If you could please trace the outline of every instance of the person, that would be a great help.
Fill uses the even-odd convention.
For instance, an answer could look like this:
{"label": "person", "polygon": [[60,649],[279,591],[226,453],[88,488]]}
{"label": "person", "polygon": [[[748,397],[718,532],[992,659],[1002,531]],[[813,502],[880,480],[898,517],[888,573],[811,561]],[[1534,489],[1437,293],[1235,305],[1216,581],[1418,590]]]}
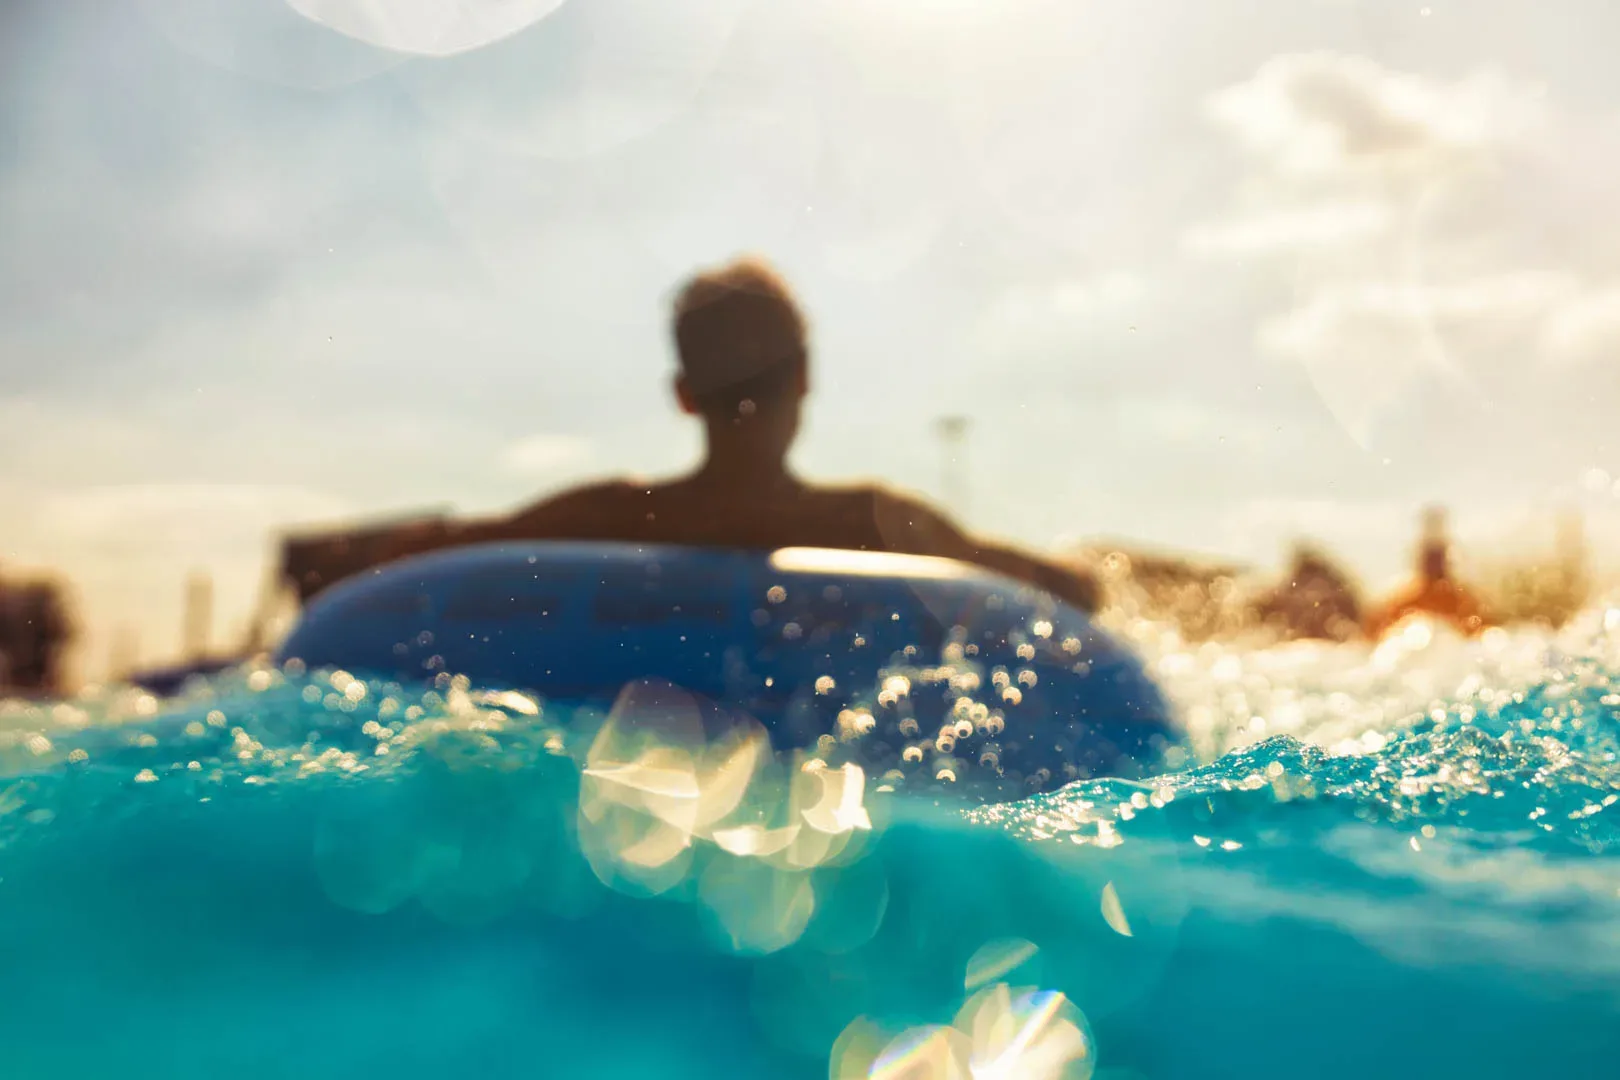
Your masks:
{"label": "person", "polygon": [[815,547],[943,557],[971,563],[1038,587],[1085,610],[1095,610],[1100,597],[1096,579],[1084,570],[1063,566],[1018,549],[967,534],[943,514],[917,499],[874,485],[827,486],[805,482],[787,464],[811,383],[807,323],[790,289],[768,265],[747,258],[695,276],[679,294],[674,306],[673,335],[678,364],[673,391],[681,409],[703,423],[706,457],[691,473],[658,484],[616,480],[581,486],[498,519],[460,523],[433,520],[406,531],[390,552],[395,557],[466,543],[544,539],[593,540],[770,550],[787,547]]}
{"label": "person", "polygon": [[1256,613],[1264,624],[1273,627],[1290,639],[1311,639],[1343,642],[1360,635],[1362,616],[1359,598],[1350,580],[1324,553],[1309,543],[1301,543],[1295,546],[1292,566],[1286,579],[1256,604]]}
{"label": "person", "polygon": [[1367,636],[1376,641],[1399,623],[1412,616],[1428,616],[1447,623],[1465,636],[1473,636],[1489,625],[1486,614],[1477,599],[1459,582],[1452,577],[1449,557],[1450,545],[1442,512],[1432,508],[1425,512],[1423,536],[1418,549],[1416,580],[1390,598],[1368,617]]}
{"label": "person", "polygon": [[64,692],[66,685],[65,660],[76,631],[64,591],[57,583],[42,581],[0,581],[0,690],[29,697],[41,697]]}

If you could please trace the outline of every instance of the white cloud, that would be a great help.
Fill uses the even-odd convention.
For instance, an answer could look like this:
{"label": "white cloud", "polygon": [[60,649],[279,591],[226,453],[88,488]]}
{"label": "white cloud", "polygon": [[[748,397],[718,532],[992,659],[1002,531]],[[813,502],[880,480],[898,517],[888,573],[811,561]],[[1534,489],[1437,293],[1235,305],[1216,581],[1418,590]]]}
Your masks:
{"label": "white cloud", "polygon": [[[1390,70],[1361,57],[1316,53],[1273,57],[1248,80],[1213,95],[1208,109],[1216,124],[1247,152],[1247,169],[1229,220],[1203,223],[1184,234],[1188,253],[1209,258],[1270,257],[1276,286],[1288,288],[1288,305],[1258,324],[1255,342],[1264,354],[1299,365],[1344,430],[1363,447],[1378,439],[1379,423],[1424,385],[1444,386],[1453,401],[1533,403],[1548,366],[1594,360],[1620,344],[1620,269],[1548,239],[1567,228],[1571,208],[1552,195],[1535,199],[1547,176],[1604,167],[1602,157],[1570,154],[1570,141],[1599,143],[1597,124],[1555,114],[1539,88],[1484,71],[1454,81]],[[1607,208],[1594,198],[1587,219],[1605,220]]]}
{"label": "white cloud", "polygon": [[1550,272],[1525,272],[1478,278],[1442,285],[1367,280],[1320,283],[1291,309],[1260,324],[1257,343],[1270,355],[1299,363],[1311,377],[1328,408],[1357,442],[1368,443],[1377,419],[1425,377],[1441,378],[1473,399],[1481,394],[1470,373],[1469,360],[1483,351],[1492,352],[1511,347],[1534,349],[1541,322],[1581,288],[1572,276]]}
{"label": "white cloud", "polygon": [[1306,176],[1327,176],[1347,170],[1388,170],[1393,167],[1425,172],[1458,157],[1491,150],[1538,120],[1539,89],[1520,87],[1493,73],[1480,73],[1452,83],[1386,69],[1366,58],[1328,53],[1274,56],[1249,80],[1217,93],[1209,102],[1210,115],[1252,153],[1285,173]]}
{"label": "white cloud", "polygon": [[[532,158],[581,159],[648,135],[685,112],[717,66],[747,5],[746,0],[686,0],[680,4],[655,0],[577,0],[522,34],[511,35],[485,49],[408,67],[400,81],[443,130]],[[427,39],[420,29],[381,32],[374,19],[366,33],[379,40]],[[539,0],[523,0],[519,8],[534,9]],[[327,8],[338,7],[338,0],[319,0]],[[417,1],[413,7],[446,8]]]}
{"label": "white cloud", "polygon": [[[293,110],[253,112],[239,94],[201,94],[185,78],[190,65],[166,65],[143,80],[130,74],[116,49],[96,39],[83,64],[105,63],[116,70],[89,80],[58,64],[35,91],[45,104],[38,121],[23,127],[15,165],[0,169],[0,239],[7,257],[0,267],[0,349],[71,338],[83,343],[68,363],[87,368],[155,333],[189,321],[199,311],[217,312],[262,300],[290,281],[328,276],[349,265],[351,246],[397,251],[407,199],[397,187],[370,182],[409,159],[388,129],[388,115],[369,97],[338,98],[314,120]],[[128,129],[105,118],[111,98],[132,118]],[[51,381],[53,373],[42,363],[25,376],[29,382]],[[106,139],[84,137],[106,124]]]}
{"label": "white cloud", "polygon": [[1548,356],[1556,361],[1572,363],[1611,361],[1620,351],[1620,285],[1613,284],[1589,289],[1572,297],[1552,312],[1544,326],[1544,340]]}
{"label": "white cloud", "polygon": [[1186,398],[1159,395],[1151,397],[1128,397],[1117,400],[1113,410],[1115,421],[1120,430],[1148,444],[1223,444],[1250,449],[1264,447],[1274,436],[1270,430],[1258,427],[1254,416]]}
{"label": "white cloud", "polygon": [[139,0],[135,8],[180,52],[225,70],[270,83],[309,89],[328,89],[362,81],[406,61],[405,55],[374,49],[356,39],[342,37],[300,16],[286,0]]}
{"label": "white cloud", "polygon": [[187,548],[204,552],[216,549],[221,543],[262,543],[269,527],[303,519],[331,517],[346,511],[346,503],[333,496],[302,487],[219,484],[157,483],[98,487],[47,494],[41,501],[32,528],[66,550],[111,546],[177,554]]}
{"label": "white cloud", "polygon": [[470,0],[448,4],[440,0],[391,0],[383,5],[370,0],[286,0],[293,9],[318,24],[385,50],[431,56],[446,56],[486,46],[525,29],[557,9],[565,0]]}
{"label": "white cloud", "polygon": [[1052,308],[1062,314],[1089,315],[1118,309],[1139,301],[1145,293],[1144,283],[1131,273],[1115,270],[1092,278],[1059,282],[1050,287],[1049,296]]}
{"label": "white cloud", "polygon": [[501,465],[509,472],[529,476],[551,474],[583,463],[591,457],[591,444],[588,440],[568,435],[540,433],[522,438],[506,446],[501,453]]}
{"label": "white cloud", "polygon": [[1392,225],[1391,208],[1386,204],[1375,200],[1358,199],[1348,201],[1254,213],[1228,221],[1198,225],[1189,230],[1185,238],[1185,247],[1197,255],[1260,254],[1296,248],[1312,248],[1355,241],[1383,232]]}
{"label": "white cloud", "polygon": [[992,348],[1060,341],[1074,346],[1083,342],[1087,334],[1105,326],[1128,327],[1132,313],[1139,308],[1148,291],[1143,281],[1132,273],[1117,270],[1086,277],[1016,285],[1004,290],[989,306],[978,331],[985,345]]}
{"label": "white cloud", "polygon": [[178,645],[183,584],[191,573],[203,570],[212,576],[215,589],[215,646],[233,646],[260,598],[273,553],[272,536],[281,527],[345,518],[351,510],[346,502],[335,496],[305,487],[219,484],[159,483],[92,487],[16,496],[15,511],[0,530],[0,543],[15,562],[51,567],[70,581],[81,631],[79,668],[92,677],[101,677],[113,632],[119,627],[137,627],[142,636],[142,659],[149,662],[170,659]]}

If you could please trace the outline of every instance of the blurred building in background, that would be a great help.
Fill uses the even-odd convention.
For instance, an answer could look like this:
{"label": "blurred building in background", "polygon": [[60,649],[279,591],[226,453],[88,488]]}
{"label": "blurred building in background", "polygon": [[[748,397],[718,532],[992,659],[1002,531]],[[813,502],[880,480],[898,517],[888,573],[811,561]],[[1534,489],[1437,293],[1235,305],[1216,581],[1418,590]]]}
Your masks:
{"label": "blurred building in background", "polygon": [[1493,615],[1503,624],[1530,623],[1553,627],[1562,626],[1587,606],[1601,586],[1596,578],[1583,517],[1575,510],[1566,510],[1555,519],[1551,543],[1519,541],[1508,551],[1482,561],[1477,575],[1480,594]]}
{"label": "blurred building in background", "polygon": [[[1450,607],[1430,602],[1437,583],[1474,600],[1453,582],[1443,514],[1429,511],[1418,548],[1418,593],[1397,595],[1369,613],[1356,577],[1316,544],[1299,540],[1280,578],[1242,564],[1188,553],[1152,550],[1128,541],[1099,540],[1067,548],[1060,557],[1096,571],[1105,588],[1105,604],[1116,617],[1139,618],[1174,627],[1184,640],[1194,642],[1258,632],[1272,639],[1350,641],[1388,621],[1392,609]],[[453,517],[444,509],[434,509],[330,526],[294,529],[278,535],[258,606],[243,634],[218,652],[211,649],[213,589],[206,573],[188,579],[180,664],[137,672],[134,631],[124,627],[115,638],[113,675],[160,692],[176,690],[189,676],[213,672],[273,649],[305,605],[331,585],[388,561],[405,541],[448,529]],[[1573,513],[1560,518],[1551,550],[1530,551],[1516,547],[1512,560],[1484,564],[1469,576],[1495,622],[1560,625],[1588,603],[1594,590],[1582,520]],[[6,587],[0,592],[1,684],[46,692],[60,684],[60,656],[72,635],[66,606],[55,586]],[[960,465],[960,431],[943,432],[949,467]]]}
{"label": "blurred building in background", "polygon": [[451,518],[444,511],[434,510],[329,528],[285,533],[280,537],[273,589],[291,593],[300,607],[331,584],[386,561],[401,538],[427,531],[442,530],[448,527]]}
{"label": "blurred building in background", "polygon": [[189,577],[186,587],[182,633],[182,658],[187,661],[195,661],[205,659],[209,652],[213,618],[213,578],[205,572],[197,571]]}
{"label": "blurred building in background", "polygon": [[26,696],[47,696],[63,692],[66,688],[66,659],[77,630],[66,588],[59,582],[47,578],[23,579],[0,577],[0,692]]}
{"label": "blurred building in background", "polygon": [[274,648],[301,608],[328,586],[388,560],[399,539],[422,531],[445,528],[449,520],[445,512],[433,511],[323,528],[292,530],[276,538],[274,561],[255,610],[241,639],[220,650],[210,650],[213,598],[212,578],[205,573],[194,573],[187,582],[182,637],[182,658],[178,663],[128,672],[128,681],[161,695],[176,692],[191,678],[215,673]]}
{"label": "blurred building in background", "polygon": [[1095,570],[1105,589],[1104,604],[1129,616],[1175,625],[1186,640],[1203,640],[1231,632],[1248,624],[1251,618],[1238,583],[1254,576],[1250,568],[1241,564],[1184,553],[1149,550],[1134,542],[1100,541],[1077,546],[1064,553],[1070,561]]}

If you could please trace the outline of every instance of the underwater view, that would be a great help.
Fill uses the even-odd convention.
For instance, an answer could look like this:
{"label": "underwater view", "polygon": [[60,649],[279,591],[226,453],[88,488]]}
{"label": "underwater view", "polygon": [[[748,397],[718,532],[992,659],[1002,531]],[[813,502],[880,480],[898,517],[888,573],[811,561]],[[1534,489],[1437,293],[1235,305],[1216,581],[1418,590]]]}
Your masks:
{"label": "underwater view", "polygon": [[169,701],[129,688],[51,704],[11,704],[0,718],[0,954],[7,992],[0,1028],[7,1077],[399,1076],[582,1077],[1087,1078],[1611,1075],[1620,1032],[1620,609],[1594,608],[1560,632],[1495,630],[1472,642],[1420,621],[1379,645],[1186,646],[1171,629],[1141,622],[1114,627],[1143,654],[1190,729],[1182,765],[1142,781],[1089,780],[1014,801],[967,800],[927,767],[886,779],[812,753],[780,756],[747,727],[708,739],[692,705],[670,686],[626,693],[612,711],[570,716],[514,691],[482,691],[446,673],[428,691],[360,681],[345,672],[254,666],[195,681]]}

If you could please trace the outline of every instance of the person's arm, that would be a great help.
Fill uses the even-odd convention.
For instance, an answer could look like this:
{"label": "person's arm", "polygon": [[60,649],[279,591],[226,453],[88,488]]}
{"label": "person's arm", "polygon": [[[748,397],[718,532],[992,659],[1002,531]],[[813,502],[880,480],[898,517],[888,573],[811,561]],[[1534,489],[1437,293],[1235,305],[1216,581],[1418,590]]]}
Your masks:
{"label": "person's arm", "polygon": [[503,535],[510,519],[501,518],[459,522],[435,522],[403,528],[385,547],[385,562],[448,548],[507,538]]}
{"label": "person's arm", "polygon": [[915,501],[878,492],[875,496],[879,529],[893,550],[949,558],[971,563],[1033,585],[1088,613],[1096,611],[1102,602],[1102,590],[1095,576],[1083,568],[1065,566],[1012,547],[968,535],[943,515]]}
{"label": "person's arm", "polygon": [[624,485],[604,484],[574,490],[537,503],[509,515],[461,522],[437,522],[404,531],[388,549],[388,558],[394,559],[473,544],[549,539],[589,539],[610,537],[614,534],[615,516],[622,508]]}
{"label": "person's arm", "polygon": [[1079,567],[1067,567],[1012,548],[964,537],[967,544],[967,554],[958,557],[1016,579],[1031,583],[1087,613],[1093,613],[1102,605],[1101,585],[1093,574]]}

